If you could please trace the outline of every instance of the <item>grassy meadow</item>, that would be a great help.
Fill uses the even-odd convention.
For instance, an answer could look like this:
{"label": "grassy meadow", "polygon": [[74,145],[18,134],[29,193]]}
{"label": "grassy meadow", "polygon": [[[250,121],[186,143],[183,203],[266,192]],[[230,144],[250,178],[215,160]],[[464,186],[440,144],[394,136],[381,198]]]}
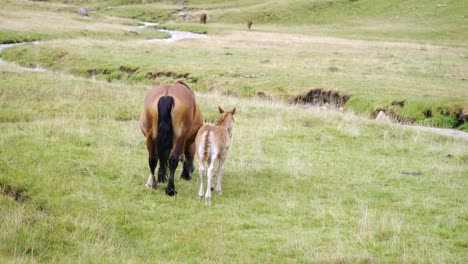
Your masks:
{"label": "grassy meadow", "polygon": [[[466,263],[468,242],[468,147],[467,140],[438,135],[395,124],[377,122],[368,118],[376,109],[390,106],[393,101],[405,101],[405,106],[394,110],[401,116],[413,118],[420,124],[450,127],[455,112],[468,105],[467,70],[467,46],[462,39],[466,25],[454,19],[466,13],[459,1],[440,1],[441,7],[419,5],[409,0],[407,7],[422,9],[397,22],[390,21],[402,6],[368,1],[312,1],[314,5],[305,5],[306,1],[251,1],[186,1],[191,13],[185,20],[173,12],[184,7],[171,1],[86,1],[0,1],[0,40],[4,43],[38,40],[38,44],[23,44],[1,51],[0,73],[0,263],[364,263]],[[181,164],[178,169],[175,183],[178,193],[174,198],[164,195],[164,184],[154,191],[144,187],[149,171],[145,141],[138,127],[138,118],[146,92],[156,84],[182,79],[194,89],[205,121],[216,121],[218,104],[226,109],[237,106],[233,144],[226,162],[222,196],[213,194],[211,207],[198,200],[199,175],[197,169],[191,181],[180,180]],[[352,95],[342,112],[287,103],[295,96],[316,87]],[[208,38],[182,40],[171,43],[147,42],[151,38],[163,38],[168,36],[151,28],[137,28],[140,20],[162,22],[161,26],[207,33]],[[297,20],[286,20],[272,14],[270,20],[260,20],[262,12],[274,14],[285,6],[286,12],[297,12]],[[207,26],[196,25],[197,13],[208,12],[210,19]],[[74,12],[82,4],[93,8],[89,17],[81,17]],[[243,21],[247,13],[255,18],[253,31],[246,31]],[[425,28],[424,20],[435,12],[440,15],[429,23],[434,28]],[[375,21],[384,21],[390,31],[378,32]],[[437,33],[447,27],[456,32],[439,39]],[[396,33],[409,25],[415,25],[402,35]],[[312,18],[301,12],[311,12],[320,17]],[[239,8],[242,17],[231,17]],[[36,67],[45,68],[45,72],[32,71]],[[352,14],[347,5],[356,5]],[[432,117],[423,114],[431,109]]]}
{"label": "grassy meadow", "polygon": [[[93,77],[110,81],[123,81],[130,83],[154,84],[184,78],[195,90],[203,92],[214,91],[229,95],[248,97],[261,96],[287,101],[312,89],[334,90],[352,97],[344,108],[373,117],[382,109],[390,110],[398,119],[425,125],[468,130],[459,117],[468,111],[467,56],[466,42],[457,37],[466,38],[466,25],[460,17],[464,12],[457,1],[441,7],[431,6],[420,15],[407,15],[407,22],[414,26],[386,20],[398,6],[386,9],[380,20],[362,21],[369,12],[377,16],[379,12],[363,11],[342,18],[348,20],[314,22],[303,17],[314,17],[301,8],[307,1],[292,1],[284,11],[297,19],[295,26],[279,18],[270,22],[257,18],[253,31],[246,31],[243,23],[227,19],[233,4],[216,1],[203,5],[195,1],[184,7],[193,11],[182,22],[177,12],[182,6],[163,1],[146,4],[112,5],[118,2],[89,2],[94,6],[88,18],[74,13],[76,7],[58,2],[28,2],[22,10],[18,4],[7,1],[3,13],[8,22],[0,25],[4,43],[28,40],[35,40],[47,42],[39,45],[26,44],[5,50],[1,57],[27,67],[42,67],[83,77]],[[151,28],[138,29],[138,20],[157,21],[160,17],[142,17],[126,12],[131,9],[144,13],[169,10],[169,15],[162,19],[160,27],[206,33],[210,38],[167,44],[154,43],[146,40],[168,36]],[[442,37],[444,30],[427,23],[435,9],[445,10],[435,19],[439,26],[450,27],[455,37]],[[247,9],[255,14],[264,4],[239,1],[237,10]],[[392,31],[403,29],[424,31],[422,39],[412,35],[408,38]],[[201,27],[196,20],[200,12],[210,12],[213,21]],[[337,12],[341,5],[330,5],[325,13]],[[379,25],[379,31],[361,28],[363,23],[368,26]],[[269,8],[282,7],[285,1],[271,3]],[[392,102],[405,102],[403,107],[393,107]],[[363,1],[361,8],[365,9],[367,1]],[[391,36],[382,36],[382,31]],[[57,23],[60,19],[68,23]]]}

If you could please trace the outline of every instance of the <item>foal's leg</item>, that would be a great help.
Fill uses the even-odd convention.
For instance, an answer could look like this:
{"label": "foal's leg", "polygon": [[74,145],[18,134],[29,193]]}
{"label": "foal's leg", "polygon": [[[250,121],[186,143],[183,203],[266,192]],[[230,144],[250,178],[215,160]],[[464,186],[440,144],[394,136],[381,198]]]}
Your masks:
{"label": "foal's leg", "polygon": [[224,170],[224,163],[226,156],[227,155],[221,155],[220,160],[219,158],[219,163],[217,175],[217,181],[216,192],[220,195],[222,195],[221,185],[223,172]]}
{"label": "foal's leg", "polygon": [[211,188],[210,188],[213,184],[213,176],[216,162],[218,161],[218,156],[217,158],[216,156],[212,158],[208,169],[207,178],[207,189],[205,197],[205,204],[207,205],[211,205]]}
{"label": "foal's leg", "polygon": [[198,157],[199,172],[200,182],[199,196],[201,200],[204,196],[204,181],[206,169],[205,170],[205,165],[203,159],[203,158]]}
{"label": "foal's leg", "polygon": [[150,133],[147,137],[147,147],[149,154],[149,158],[148,160],[150,168],[150,174],[147,181],[146,186],[146,187],[156,189],[157,187],[157,183],[154,176],[154,172],[157,165],[157,162],[158,158],[156,146],[154,140],[152,140]]}

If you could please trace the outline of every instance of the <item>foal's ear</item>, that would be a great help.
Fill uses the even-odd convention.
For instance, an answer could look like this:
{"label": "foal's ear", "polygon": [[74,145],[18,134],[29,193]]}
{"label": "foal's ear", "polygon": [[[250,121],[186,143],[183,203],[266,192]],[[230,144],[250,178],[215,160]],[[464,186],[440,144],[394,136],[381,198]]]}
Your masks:
{"label": "foal's ear", "polygon": [[222,114],[225,112],[220,106],[219,107],[218,105],[219,113]]}
{"label": "foal's ear", "polygon": [[234,115],[236,110],[236,107],[234,107],[234,108],[231,112],[232,115]]}

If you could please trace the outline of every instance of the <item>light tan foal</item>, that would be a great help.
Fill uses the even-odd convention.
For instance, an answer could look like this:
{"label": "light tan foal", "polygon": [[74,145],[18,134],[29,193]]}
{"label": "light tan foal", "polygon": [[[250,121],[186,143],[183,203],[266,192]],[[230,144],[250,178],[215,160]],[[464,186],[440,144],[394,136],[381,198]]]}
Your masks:
{"label": "light tan foal", "polygon": [[[226,112],[218,106],[221,115],[214,125],[210,125],[206,124],[202,126],[198,132],[195,142],[196,142],[196,154],[198,158],[200,181],[199,197],[201,198],[205,197],[205,205],[211,205],[211,190],[214,186],[213,175],[217,171],[217,181],[216,190],[220,195],[222,194],[221,187],[222,176],[224,168],[224,164],[232,138],[232,130],[234,121],[233,116],[235,113],[235,107],[232,111]],[[206,193],[204,195],[204,176],[206,171],[205,160],[208,163]]]}

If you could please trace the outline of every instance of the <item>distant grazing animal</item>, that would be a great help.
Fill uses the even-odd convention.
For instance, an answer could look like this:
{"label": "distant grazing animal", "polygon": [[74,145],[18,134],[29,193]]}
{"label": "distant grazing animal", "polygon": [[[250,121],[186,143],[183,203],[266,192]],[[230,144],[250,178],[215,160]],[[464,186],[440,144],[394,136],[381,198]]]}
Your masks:
{"label": "distant grazing animal", "polygon": [[250,30],[253,23],[251,20],[248,20],[247,23],[248,29]]}
{"label": "distant grazing animal", "polygon": [[195,153],[195,138],[199,129],[202,125],[202,117],[193,92],[185,83],[179,81],[173,84],[163,85],[154,88],[148,92],[145,101],[143,110],[140,116],[140,128],[146,138],[146,143],[149,154],[149,158],[150,174],[146,186],[156,189],[157,185],[154,174],[158,159],[160,163],[158,174],[158,182],[165,182],[167,165],[169,165],[170,174],[168,184],[166,188],[166,194],[172,196],[176,194],[174,183],[174,174],[180,160],[184,160],[183,170],[181,177],[186,180],[191,180],[190,173],[194,171],[193,161]]}
{"label": "distant grazing animal", "polygon": [[206,24],[207,15],[204,13],[202,13],[200,19],[200,23],[202,24]]}
{"label": "distant grazing animal", "polygon": [[[218,107],[221,115],[214,125],[203,125],[198,132],[196,139],[196,154],[198,158],[200,181],[199,197],[201,198],[205,197],[205,205],[211,205],[211,191],[214,185],[213,178],[213,174],[217,172],[217,180],[216,191],[221,195],[222,193],[221,188],[222,176],[224,168],[224,162],[227,156],[229,147],[232,139],[232,130],[234,121],[235,107],[232,111],[226,112],[220,107]],[[206,193],[204,195],[204,175],[206,171],[205,160],[208,163]]]}

